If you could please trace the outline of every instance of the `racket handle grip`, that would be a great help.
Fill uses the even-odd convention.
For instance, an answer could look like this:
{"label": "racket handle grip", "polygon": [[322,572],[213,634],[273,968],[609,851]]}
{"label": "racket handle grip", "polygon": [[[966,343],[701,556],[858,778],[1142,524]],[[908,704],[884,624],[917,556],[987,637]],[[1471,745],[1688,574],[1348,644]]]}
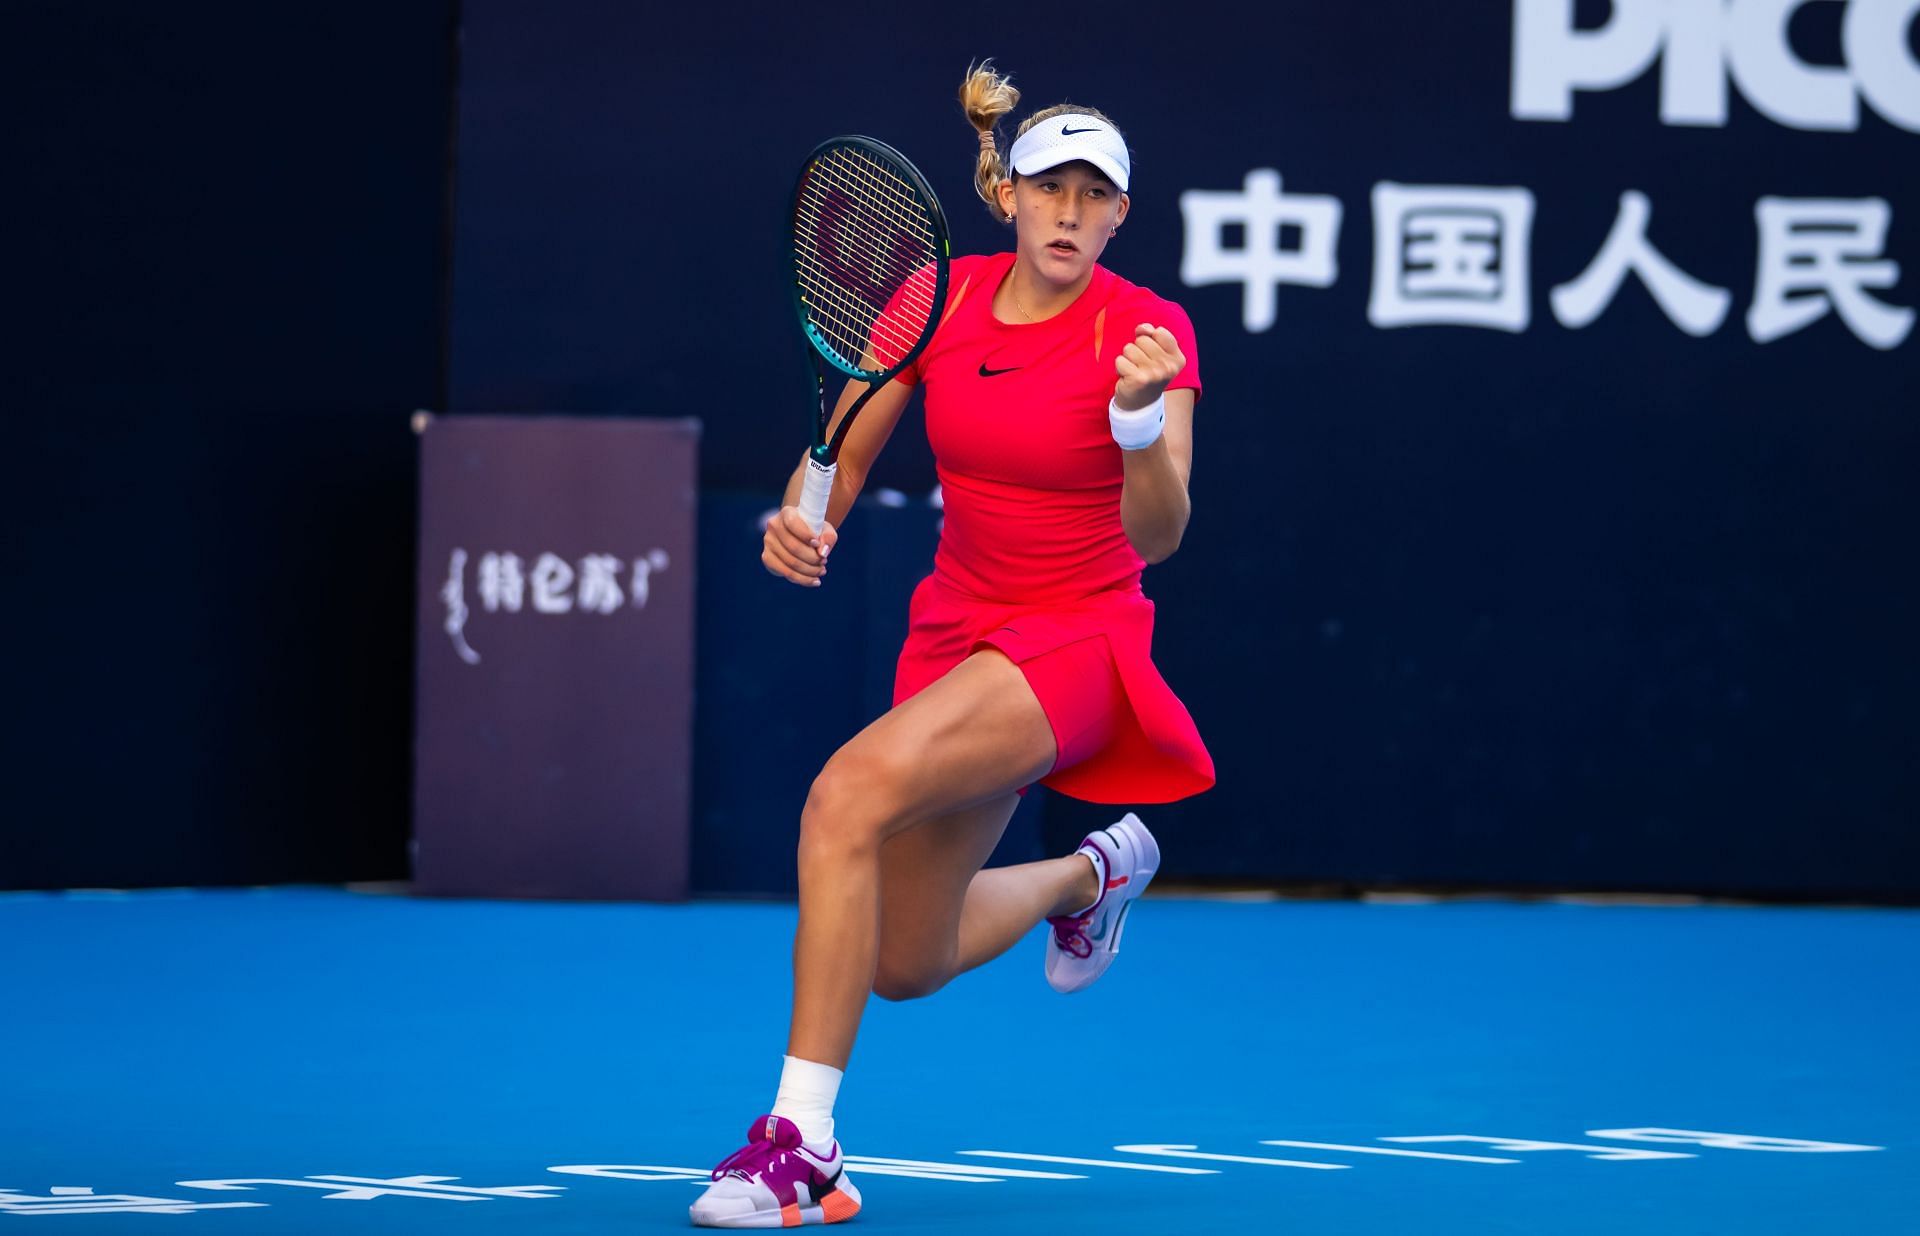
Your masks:
{"label": "racket handle grip", "polygon": [[838,463],[822,465],[810,457],[807,461],[799,507],[802,517],[817,534],[825,524],[828,504]]}

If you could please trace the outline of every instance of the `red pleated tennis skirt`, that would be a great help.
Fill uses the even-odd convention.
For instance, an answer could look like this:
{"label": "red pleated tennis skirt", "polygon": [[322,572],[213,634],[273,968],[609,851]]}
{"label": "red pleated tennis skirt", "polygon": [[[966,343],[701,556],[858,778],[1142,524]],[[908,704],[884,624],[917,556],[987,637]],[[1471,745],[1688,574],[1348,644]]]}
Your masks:
{"label": "red pleated tennis skirt", "polygon": [[1177,800],[1211,788],[1215,780],[1214,765],[1186,708],[1162,679],[1150,656],[1154,608],[1135,585],[1060,604],[1025,606],[986,601],[960,592],[931,574],[916,588],[909,608],[910,630],[897,664],[894,705],[912,697],[981,648],[995,648],[1019,666],[1047,716],[1058,746],[1057,762],[1041,783],[1075,798],[1102,803],[1157,803]]}

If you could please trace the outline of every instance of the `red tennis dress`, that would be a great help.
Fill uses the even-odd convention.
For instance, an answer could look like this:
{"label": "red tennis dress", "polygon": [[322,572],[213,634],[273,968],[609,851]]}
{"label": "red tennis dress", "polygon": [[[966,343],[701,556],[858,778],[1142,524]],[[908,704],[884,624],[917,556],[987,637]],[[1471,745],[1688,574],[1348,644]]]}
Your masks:
{"label": "red tennis dress", "polygon": [[941,323],[926,351],[897,381],[926,384],[926,422],[944,498],[945,522],[932,573],[915,589],[893,693],[897,706],[981,648],[994,647],[1020,666],[1051,722],[1060,756],[1042,783],[1074,797],[1102,803],[1162,803],[1198,793],[1214,784],[1214,767],[1191,718],[1150,660],[1154,608],[1139,586],[1144,562],[1128,541],[1121,523],[1122,457],[1109,429],[1107,409],[1116,379],[1114,359],[1142,322],[1170,329],[1188,360],[1169,388],[1200,389],[1196,343],[1185,311],[1097,265],[1087,288],[1067,309],[1042,323],[1008,324],[994,318],[991,302],[1015,254],[955,259]]}

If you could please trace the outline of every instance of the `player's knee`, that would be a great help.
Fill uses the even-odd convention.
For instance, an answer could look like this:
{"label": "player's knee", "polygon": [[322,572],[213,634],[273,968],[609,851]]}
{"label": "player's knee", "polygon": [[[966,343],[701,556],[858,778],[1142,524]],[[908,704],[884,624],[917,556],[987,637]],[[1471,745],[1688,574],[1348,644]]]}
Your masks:
{"label": "player's knee", "polygon": [[945,968],[933,969],[922,965],[892,966],[883,959],[876,971],[872,990],[874,994],[886,1000],[896,1002],[917,999],[932,995],[943,987],[951,976]]}
{"label": "player's knee", "polygon": [[827,854],[878,848],[883,840],[890,820],[888,804],[896,800],[892,774],[881,757],[842,748],[814,780],[801,816],[801,850]]}

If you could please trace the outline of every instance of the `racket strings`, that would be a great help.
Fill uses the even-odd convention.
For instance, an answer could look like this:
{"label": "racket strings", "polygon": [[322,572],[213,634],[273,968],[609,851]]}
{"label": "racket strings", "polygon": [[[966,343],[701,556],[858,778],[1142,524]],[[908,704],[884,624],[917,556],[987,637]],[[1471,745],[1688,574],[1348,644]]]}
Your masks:
{"label": "racket strings", "polygon": [[932,318],[931,297],[902,297],[895,314],[882,316],[883,307],[853,300],[833,279],[802,271],[801,284],[812,295],[803,297],[811,323],[850,365],[865,358],[871,347],[882,368],[911,349],[921,336],[916,324]]}
{"label": "racket strings", "polygon": [[867,152],[840,147],[819,158],[809,169],[795,208],[796,273],[803,307],[819,334],[849,362],[866,362],[870,349],[884,368],[912,350],[934,318],[934,279],[922,276],[937,256],[936,227],[914,185]]}
{"label": "racket strings", "polygon": [[935,230],[924,203],[915,187],[891,168],[865,152],[844,148],[830,152],[815,162],[810,170],[810,187],[824,181],[857,199],[863,207],[885,218],[901,231],[916,234],[928,248],[936,242]]}
{"label": "racket strings", "polygon": [[851,350],[841,349],[855,357],[862,351],[870,330],[884,307],[885,298],[874,298],[868,291],[850,286],[829,269],[826,263],[813,254],[801,252],[797,254],[796,275],[806,294],[801,298],[811,321],[838,346],[851,343]]}
{"label": "racket strings", "polygon": [[810,295],[803,297],[811,321],[849,361],[864,357],[870,347],[884,369],[913,348],[934,316],[931,276],[921,277],[909,288],[904,281],[896,296],[877,304],[855,296],[830,275],[800,267],[800,284]]}
{"label": "racket strings", "polygon": [[[833,280],[844,294],[843,303],[880,308],[896,289],[935,256],[931,245],[852,217],[844,210],[825,216],[805,210],[796,217],[796,255],[802,267]],[[831,231],[834,251],[830,254],[822,251],[820,241]]]}
{"label": "racket strings", "polygon": [[929,250],[935,242],[934,230],[919,194],[912,184],[870,155],[855,149],[833,152],[844,157],[824,159],[816,165],[821,174],[841,189],[858,197],[864,206],[886,216],[892,224],[904,231],[916,234]]}
{"label": "racket strings", "polygon": [[801,283],[813,296],[802,298],[809,311],[809,319],[847,357],[858,357],[863,354],[875,330],[887,330],[878,317],[885,305],[875,306],[855,297],[841,285],[823,272],[812,271],[803,265],[797,271]]}
{"label": "racket strings", "polygon": [[[881,316],[884,306],[876,307],[853,299],[836,283],[800,269],[800,283],[818,299],[806,299],[810,321],[849,362],[864,358],[871,346],[878,360],[888,362],[909,351],[921,335],[920,325],[932,319],[931,278],[923,280],[930,291],[902,295],[895,314]],[[831,302],[838,312],[821,312],[821,306]]]}

